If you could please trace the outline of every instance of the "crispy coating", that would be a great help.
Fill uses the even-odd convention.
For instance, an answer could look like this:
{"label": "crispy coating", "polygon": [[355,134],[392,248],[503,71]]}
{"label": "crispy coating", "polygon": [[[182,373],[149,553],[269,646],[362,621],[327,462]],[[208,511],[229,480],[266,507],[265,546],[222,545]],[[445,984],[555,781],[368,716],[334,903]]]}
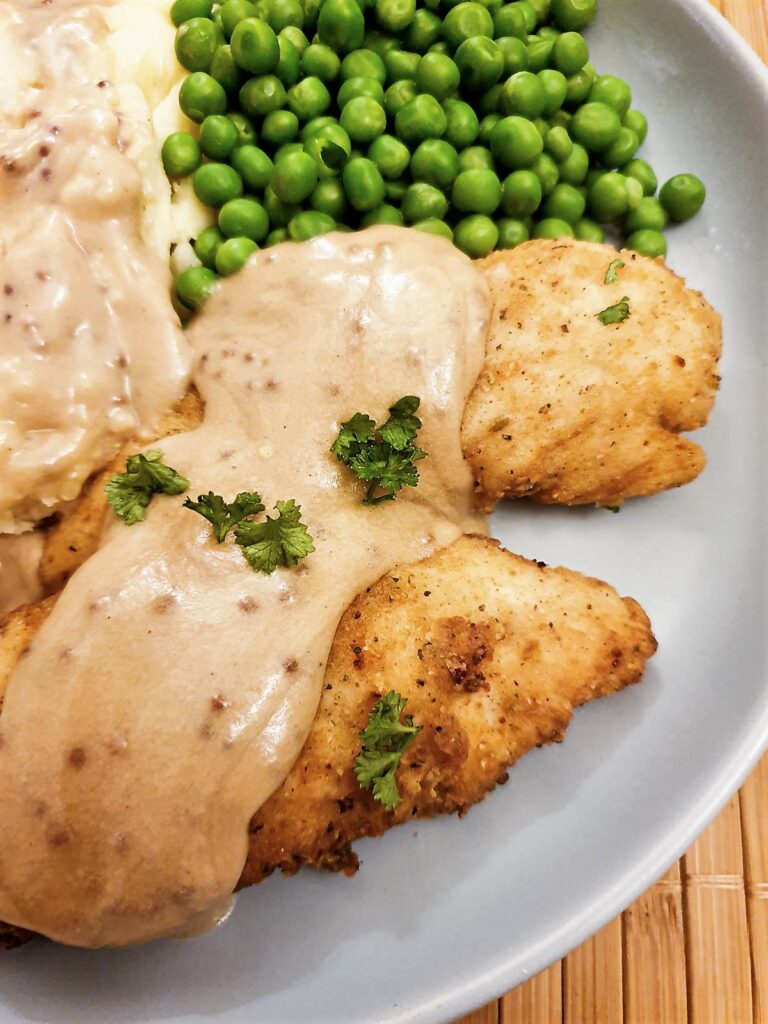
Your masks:
{"label": "crispy coating", "polygon": [[[462,436],[464,450],[474,472],[479,506],[489,511],[501,497],[530,497],[542,503],[619,505],[625,498],[653,493],[692,481],[706,464],[703,449],[679,434],[705,425],[718,387],[717,365],[721,350],[721,319],[698,292],[692,291],[660,260],[655,261],[625,250],[620,253],[608,246],[565,239],[532,241],[513,250],[494,253],[480,264],[489,279],[495,304],[485,365],[466,409]],[[632,313],[625,322],[605,327],[595,316],[627,295]],[[624,262],[615,284],[604,284],[605,273],[617,257]]]}

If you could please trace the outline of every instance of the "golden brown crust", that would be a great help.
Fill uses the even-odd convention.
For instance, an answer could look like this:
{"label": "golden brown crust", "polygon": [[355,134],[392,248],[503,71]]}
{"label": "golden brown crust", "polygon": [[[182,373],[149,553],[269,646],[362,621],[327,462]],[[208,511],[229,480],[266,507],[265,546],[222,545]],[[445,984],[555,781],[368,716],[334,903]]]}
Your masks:
{"label": "golden brown crust", "polygon": [[[721,350],[721,322],[718,314],[663,263],[607,246],[565,239],[532,241],[513,250],[494,253],[480,264],[488,279],[495,302],[486,361],[466,410],[462,435],[465,453],[475,473],[478,503],[489,511],[501,497],[531,497],[542,503],[616,505],[628,497],[653,493],[694,480],[706,462],[702,449],[678,434],[705,425],[718,387],[717,365]],[[621,324],[603,326],[595,315],[626,296],[630,298],[631,316]],[[604,284],[607,267],[618,257],[625,263],[615,284]]]}

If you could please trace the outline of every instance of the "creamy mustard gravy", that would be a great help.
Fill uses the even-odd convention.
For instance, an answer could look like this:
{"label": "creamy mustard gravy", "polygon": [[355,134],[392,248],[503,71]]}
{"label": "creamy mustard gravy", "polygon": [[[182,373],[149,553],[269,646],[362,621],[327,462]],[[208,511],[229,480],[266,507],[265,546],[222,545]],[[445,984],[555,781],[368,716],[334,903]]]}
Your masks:
{"label": "creamy mustard gravy", "polygon": [[[266,576],[252,571],[232,540],[218,546],[207,523],[174,498],[156,497],[145,522],[128,528],[115,518],[98,552],[75,574],[8,684],[0,727],[0,918],[70,943],[92,946],[133,943],[174,932],[225,902],[246,860],[248,819],[285,777],[307,736],[317,707],[326,659],[338,621],[352,598],[395,564],[419,559],[483,524],[472,510],[472,481],[460,448],[463,406],[482,364],[490,304],[483,277],[449,242],[412,230],[378,227],[356,234],[337,234],[259,252],[243,272],[223,284],[188,332],[196,362],[193,379],[207,405],[202,427],[159,443],[167,462],[191,479],[190,495],[213,490],[229,499],[242,490],[259,490],[269,511],[277,499],[297,499],[317,550],[295,567]],[[421,396],[419,443],[430,455],[419,463],[420,485],[375,508],[360,503],[365,489],[328,450],[341,421],[360,409],[381,420],[390,404],[407,393]]]}
{"label": "creamy mustard gravy", "polygon": [[129,121],[120,118],[113,89],[99,71],[106,65],[104,7],[61,0],[42,5],[38,0],[8,0],[0,6],[0,28],[15,71],[2,70],[0,113],[0,533],[23,530],[64,501],[74,498],[88,475],[109,460],[129,436],[149,436],[160,415],[184,392],[188,373],[188,349],[169,300],[169,267],[140,241],[138,229],[142,196],[142,176],[125,151],[130,146]]}

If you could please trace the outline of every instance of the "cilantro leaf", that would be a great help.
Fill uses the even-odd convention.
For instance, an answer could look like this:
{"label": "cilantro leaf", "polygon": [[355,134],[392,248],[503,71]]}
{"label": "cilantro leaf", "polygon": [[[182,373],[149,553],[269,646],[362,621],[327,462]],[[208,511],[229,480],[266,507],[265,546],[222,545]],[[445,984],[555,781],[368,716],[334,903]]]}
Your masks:
{"label": "cilantro leaf", "polygon": [[625,263],[619,259],[615,259],[610,264],[606,272],[604,279],[604,284],[613,284],[618,283],[619,279],[617,271],[625,267]]}
{"label": "cilantro leaf", "polygon": [[189,488],[189,481],[163,462],[163,452],[152,449],[144,454],[138,454],[128,458],[125,472],[111,478],[105,488],[108,502],[119,517],[123,518],[126,525],[132,525],[145,519],[147,507],[155,494],[179,495]]}
{"label": "cilantro leaf", "polygon": [[630,317],[630,310],[629,297],[625,296],[619,302],[611,306],[596,314],[596,318],[605,326],[622,323]]}
{"label": "cilantro leaf", "polygon": [[286,501],[277,501],[275,507],[279,513],[277,518],[266,517],[265,522],[245,521],[235,525],[236,543],[242,547],[244,556],[254,570],[270,574],[279,566],[292,567],[301,559],[315,550],[312,539],[305,524],[300,521],[301,509],[293,499]]}
{"label": "cilantro leaf", "polygon": [[[421,420],[414,415],[420,404],[420,399],[414,396],[405,396],[389,408],[389,417],[379,429],[369,416],[359,412],[343,424],[330,450],[361,479],[370,484],[363,502],[371,504],[393,499],[398,491],[407,486],[417,487],[420,474],[413,463],[428,456],[425,451],[415,446],[415,438],[422,425]],[[377,490],[385,493],[377,495]]]}
{"label": "cilantro leaf", "polygon": [[242,492],[237,495],[233,502],[227,504],[221,496],[209,491],[207,495],[199,495],[196,503],[189,498],[184,502],[184,506],[198,513],[211,523],[217,542],[222,543],[232,528],[246,518],[264,510],[264,505],[259,494],[255,492]]}
{"label": "cilantro leaf", "polygon": [[395,775],[403,755],[421,730],[419,726],[414,726],[411,715],[400,721],[408,700],[393,690],[378,700],[370,713],[366,727],[358,734],[362,744],[361,750],[355,761],[354,770],[357,781],[361,788],[371,790],[375,799],[390,809],[396,808],[400,801]]}

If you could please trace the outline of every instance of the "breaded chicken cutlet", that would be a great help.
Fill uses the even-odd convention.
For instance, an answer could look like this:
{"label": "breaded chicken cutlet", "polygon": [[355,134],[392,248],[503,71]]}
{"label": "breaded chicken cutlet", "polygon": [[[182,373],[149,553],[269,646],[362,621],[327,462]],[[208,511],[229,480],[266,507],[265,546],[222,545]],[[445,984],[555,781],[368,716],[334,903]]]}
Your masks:
{"label": "breaded chicken cutlet", "polygon": [[[627,250],[619,252],[606,245],[563,239],[528,242],[510,251],[498,251],[479,263],[490,284],[495,305],[485,364],[465,412],[462,446],[475,474],[477,501],[487,511],[503,497],[529,497],[541,503],[617,505],[629,497],[651,494],[692,481],[705,467],[704,451],[679,433],[703,427],[712,408],[719,383],[717,366],[721,351],[721,318],[698,292],[692,290],[660,260],[652,260]],[[597,315],[625,300],[629,303],[625,320],[604,324]]]}
{"label": "breaded chicken cutlet", "polygon": [[[303,865],[353,872],[358,862],[351,845],[360,837],[380,835],[391,826],[416,817],[466,811],[505,778],[506,769],[533,747],[562,739],[575,707],[638,681],[656,646],[646,615],[634,600],[620,597],[609,585],[564,569],[551,569],[507,552],[494,541],[468,535],[421,562],[392,570],[352,603],[339,624],[325,672],[323,693],[312,730],[296,764],[278,791],[258,811],[251,822],[249,854],[240,885],[256,884],[277,868],[291,874]],[[377,699],[392,688],[408,699],[408,712],[422,728],[397,772],[402,802],[393,813],[357,786],[352,769],[361,744],[358,734]],[[13,669],[56,601],[51,598],[10,614],[0,626],[0,697]],[[11,945],[30,935],[0,926],[0,941]]]}

